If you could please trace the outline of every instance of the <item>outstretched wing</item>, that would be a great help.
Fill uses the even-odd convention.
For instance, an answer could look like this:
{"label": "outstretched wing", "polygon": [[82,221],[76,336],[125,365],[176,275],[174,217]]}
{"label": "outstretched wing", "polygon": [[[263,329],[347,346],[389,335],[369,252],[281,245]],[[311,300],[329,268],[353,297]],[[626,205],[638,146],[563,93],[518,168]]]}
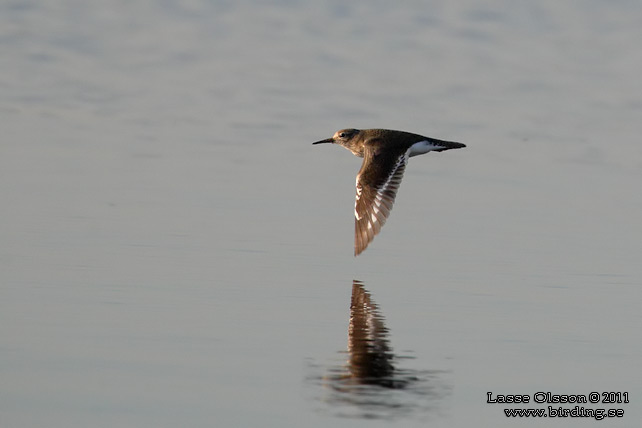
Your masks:
{"label": "outstretched wing", "polygon": [[[409,158],[409,152],[401,153],[397,158],[383,159],[371,148],[367,148],[364,154],[364,160],[356,180],[355,223],[355,257],[364,251],[369,244],[380,231],[390,213]],[[376,168],[374,164],[376,159]]]}

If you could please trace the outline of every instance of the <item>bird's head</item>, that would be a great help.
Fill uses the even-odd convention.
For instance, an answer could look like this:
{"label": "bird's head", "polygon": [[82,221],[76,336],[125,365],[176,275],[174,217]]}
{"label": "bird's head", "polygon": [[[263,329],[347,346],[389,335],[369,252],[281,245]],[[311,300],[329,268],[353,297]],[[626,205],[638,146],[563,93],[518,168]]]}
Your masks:
{"label": "bird's head", "polygon": [[357,156],[363,156],[363,147],[360,143],[360,139],[358,137],[362,131],[355,129],[343,129],[336,132],[333,137],[312,143],[313,144],[329,143],[338,144],[344,147],[350,151]]}

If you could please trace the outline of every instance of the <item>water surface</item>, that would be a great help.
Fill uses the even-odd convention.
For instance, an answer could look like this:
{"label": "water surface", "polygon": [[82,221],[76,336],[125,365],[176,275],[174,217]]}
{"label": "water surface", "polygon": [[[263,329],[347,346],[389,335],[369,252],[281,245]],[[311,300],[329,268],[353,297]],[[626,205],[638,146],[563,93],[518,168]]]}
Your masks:
{"label": "water surface", "polygon": [[[188,1],[93,3],[66,0],[6,2],[0,6],[0,119],[3,137],[0,146],[0,425],[10,427],[63,426],[271,426],[388,425],[468,427],[472,425],[515,426],[500,404],[486,404],[486,394],[629,392],[630,404],[589,406],[624,409],[624,417],[600,421],[605,426],[634,427],[640,419],[642,346],[639,337],[642,272],[642,181],[640,51],[642,10],[636,2],[395,2],[260,2]],[[352,258],[354,182],[361,161],[339,147],[310,145],[344,127],[401,129],[467,144],[467,149],[412,158],[387,226],[360,257]],[[355,279],[362,282],[362,297],[374,304],[386,331],[382,353],[393,369],[384,384],[349,382],[351,298]],[[593,424],[582,418],[546,418],[549,426]]]}

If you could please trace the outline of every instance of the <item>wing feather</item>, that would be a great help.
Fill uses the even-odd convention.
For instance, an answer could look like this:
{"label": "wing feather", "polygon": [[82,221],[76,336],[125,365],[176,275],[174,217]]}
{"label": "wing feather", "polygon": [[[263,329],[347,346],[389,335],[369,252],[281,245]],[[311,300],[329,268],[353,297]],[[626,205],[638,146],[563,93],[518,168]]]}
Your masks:
{"label": "wing feather", "polygon": [[[391,212],[409,157],[409,152],[401,154],[392,166],[388,175],[380,174],[372,169],[376,154],[371,150],[366,150],[362,167],[357,177],[356,184],[355,217],[355,256],[363,252],[382,228]],[[382,166],[389,168],[385,163],[381,164],[378,159],[377,170],[380,171]]]}

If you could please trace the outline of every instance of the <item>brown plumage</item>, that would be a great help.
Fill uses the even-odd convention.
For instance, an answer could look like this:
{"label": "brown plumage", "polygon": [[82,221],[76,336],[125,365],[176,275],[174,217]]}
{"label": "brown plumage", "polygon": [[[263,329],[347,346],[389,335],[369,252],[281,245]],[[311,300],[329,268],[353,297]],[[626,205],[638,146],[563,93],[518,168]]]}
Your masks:
{"label": "brown plumage", "polygon": [[336,132],[332,138],[319,141],[312,144],[329,143],[339,144],[349,150],[356,156],[365,158],[356,179],[355,222],[355,256],[359,255],[369,244],[380,231],[390,213],[409,158],[432,151],[441,151],[465,147],[464,144],[436,139],[401,131],[378,129],[359,130],[355,129],[345,129]]}

